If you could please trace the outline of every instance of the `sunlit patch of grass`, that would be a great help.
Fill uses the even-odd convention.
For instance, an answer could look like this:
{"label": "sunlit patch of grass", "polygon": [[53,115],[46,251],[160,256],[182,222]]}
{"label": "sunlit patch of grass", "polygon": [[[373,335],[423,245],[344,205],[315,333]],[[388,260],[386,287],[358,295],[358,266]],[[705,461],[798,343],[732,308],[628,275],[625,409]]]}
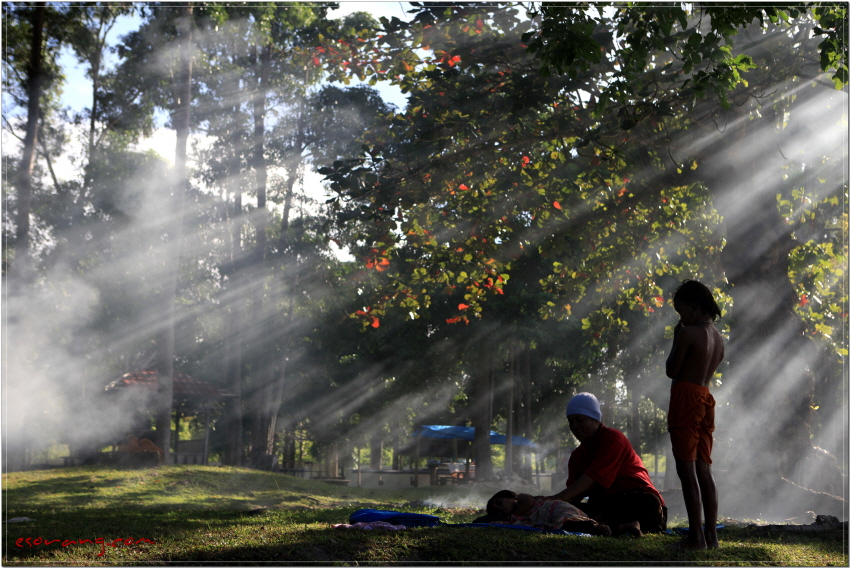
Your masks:
{"label": "sunlit patch of grass", "polygon": [[[467,523],[482,513],[478,509],[432,508],[410,504],[443,495],[449,503],[453,493],[461,502],[470,490],[464,486],[385,491],[351,488],[245,469],[192,466],[171,466],[148,470],[117,470],[100,466],[8,474],[3,477],[5,517],[31,517],[33,522],[4,524],[4,565],[39,564],[97,565],[250,563],[351,565],[355,564],[422,563],[492,564],[542,562],[560,565],[598,563],[621,565],[649,564],[774,565],[847,565],[846,534],[765,533],[739,525],[722,530],[720,550],[680,553],[667,548],[675,539],[665,535],[650,535],[640,539],[564,536],[489,528],[436,527],[395,532],[332,528],[360,508],[376,508],[435,514],[447,523]],[[39,537],[63,541],[89,539],[92,543],[18,546],[19,539]],[[109,543],[130,537],[132,544],[94,544],[98,537]]]}

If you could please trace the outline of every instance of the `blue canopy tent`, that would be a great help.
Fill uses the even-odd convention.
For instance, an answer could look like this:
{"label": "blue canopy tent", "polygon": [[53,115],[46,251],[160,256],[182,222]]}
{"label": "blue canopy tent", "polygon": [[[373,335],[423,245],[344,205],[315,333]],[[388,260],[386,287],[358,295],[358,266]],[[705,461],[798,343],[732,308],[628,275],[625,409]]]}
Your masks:
{"label": "blue canopy tent", "polygon": [[[471,427],[439,425],[423,425],[416,428],[411,436],[416,439],[416,462],[418,463],[420,451],[419,442],[422,438],[442,440],[460,440],[468,442],[467,446],[468,452],[471,452],[471,443],[474,438],[475,429]],[[511,437],[511,445],[528,447],[532,451],[536,451],[537,447],[533,441],[524,437],[515,435]],[[508,440],[506,435],[490,431],[490,444],[506,445]],[[470,479],[470,469],[471,453],[467,456],[465,478]],[[415,476],[414,485],[418,487],[418,478]]]}
{"label": "blue canopy tent", "polygon": [[[424,425],[418,427],[412,434],[413,437],[419,437],[443,439],[456,439],[468,441],[473,441],[475,429],[470,427],[435,425]],[[538,447],[531,439],[515,435],[511,437],[512,445],[523,446],[529,446],[534,449]],[[491,430],[490,433],[490,444],[507,445],[507,436],[503,434],[499,434]]]}

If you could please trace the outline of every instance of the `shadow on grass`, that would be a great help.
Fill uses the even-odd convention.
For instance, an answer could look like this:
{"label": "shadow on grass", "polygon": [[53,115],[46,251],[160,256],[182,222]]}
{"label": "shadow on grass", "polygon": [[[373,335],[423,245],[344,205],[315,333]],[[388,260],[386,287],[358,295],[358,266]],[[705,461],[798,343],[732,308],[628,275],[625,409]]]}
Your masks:
{"label": "shadow on grass", "polygon": [[[694,564],[782,564],[775,547],[779,544],[804,544],[809,558],[822,555],[829,563],[846,556],[842,537],[799,535],[778,539],[742,529],[726,533],[720,550],[693,552],[670,551],[667,546],[676,540],[664,535],[652,535],[639,539],[566,536],[482,528],[437,527],[394,532],[332,529],[329,524],[345,522],[353,508],[305,511],[270,510],[253,515],[231,510],[179,510],[161,507],[129,509],[88,509],[74,512],[64,511],[34,517],[32,512],[17,509],[13,514],[35,518],[33,523],[4,523],[4,564],[82,563],[113,562],[117,564],[161,562],[188,564],[234,563],[241,564],[424,563],[503,564],[544,562],[562,565],[597,563],[628,565],[653,563]],[[28,548],[15,545],[19,538],[57,540],[103,539],[107,544],[117,539],[147,539],[155,543],[106,548],[101,558],[102,546],[90,543],[62,547],[60,542]],[[818,564],[810,560],[801,565]]]}
{"label": "shadow on grass", "polygon": [[179,500],[187,507],[210,508],[253,506],[274,506],[284,502],[317,501],[312,495],[334,498],[345,498],[340,489],[314,481],[299,479],[269,472],[256,472],[226,468],[166,466],[158,468],[118,470],[103,466],[85,466],[53,472],[53,477],[32,479],[33,475],[29,472],[20,475],[4,476],[4,496],[6,503],[38,510],[51,510],[80,507],[95,508],[104,506],[137,507],[152,503],[167,507],[171,505],[168,501]]}
{"label": "shadow on grass", "polygon": [[678,565],[694,563],[723,563],[729,559],[739,562],[762,564],[776,563],[776,558],[764,547],[730,546],[720,551],[686,552],[672,552],[667,549],[670,540],[659,535],[649,542],[625,541],[600,537],[550,536],[494,530],[470,528],[424,528],[402,532],[320,529],[308,530],[283,542],[262,545],[228,546],[217,548],[205,547],[171,555],[168,560],[184,564],[217,562],[287,564],[326,564],[353,563],[374,565],[419,563],[457,565],[503,565],[537,563],[561,565],[583,565],[597,563],[629,566],[644,563],[672,563]]}
{"label": "shadow on grass", "polygon": [[331,529],[315,525],[344,522],[353,509],[294,512],[276,511],[253,515],[230,511],[179,511],[159,508],[147,510],[87,510],[74,513],[62,512],[36,519],[34,523],[6,524],[4,561],[8,563],[40,562],[47,557],[56,562],[68,553],[71,564],[82,556],[89,561],[118,560],[118,555],[128,553],[123,547],[106,548],[104,557],[97,557],[102,548],[94,543],[64,549],[60,543],[23,549],[15,545],[17,538],[34,538],[72,540],[102,538],[108,543],[118,539],[148,539],[156,543],[136,546],[136,550],[141,556],[127,561],[170,562],[181,564],[227,562],[231,563],[288,564],[356,562],[372,564],[422,562],[497,564],[541,561],[562,564],[600,562],[628,565],[638,562],[703,560],[716,562],[732,558],[743,562],[768,563],[775,561],[768,548],[756,545],[726,547],[720,550],[700,553],[669,552],[665,546],[675,539],[657,535],[638,540],[534,534],[496,529],[441,527],[394,532]]}

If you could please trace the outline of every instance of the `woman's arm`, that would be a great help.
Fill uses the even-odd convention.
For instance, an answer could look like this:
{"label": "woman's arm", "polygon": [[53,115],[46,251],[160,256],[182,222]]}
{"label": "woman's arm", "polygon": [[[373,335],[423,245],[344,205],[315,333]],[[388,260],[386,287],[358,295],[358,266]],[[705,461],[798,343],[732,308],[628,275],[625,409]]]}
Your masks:
{"label": "woman's arm", "polygon": [[586,475],[582,475],[572,484],[559,493],[550,497],[546,497],[546,500],[558,500],[570,502],[577,501],[584,497],[594,484],[594,480]]}

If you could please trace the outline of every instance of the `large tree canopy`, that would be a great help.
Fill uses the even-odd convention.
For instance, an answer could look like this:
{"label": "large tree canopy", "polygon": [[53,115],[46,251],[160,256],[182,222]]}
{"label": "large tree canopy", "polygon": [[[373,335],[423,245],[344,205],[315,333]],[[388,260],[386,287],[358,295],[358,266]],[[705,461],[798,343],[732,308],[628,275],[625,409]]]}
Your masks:
{"label": "large tree canopy", "polygon": [[[556,7],[538,13],[540,31],[529,33],[515,5],[468,4],[419,6],[410,22],[383,21],[387,33],[375,41],[389,59],[351,61],[350,69],[364,76],[385,74],[411,94],[408,107],[385,131],[370,133],[363,158],[339,161],[323,170],[337,193],[338,220],[360,227],[352,242],[377,284],[356,315],[374,328],[389,317],[434,318],[429,309],[439,296],[458,302],[446,324],[479,323],[471,335],[487,350],[486,312],[493,298],[520,292],[513,283],[520,260],[536,254],[550,267],[535,284],[548,296],[538,303],[542,317],[580,318],[590,344],[599,343],[622,370],[660,345],[665,320],[657,318],[676,284],[688,276],[709,282],[731,319],[732,354],[722,376],[731,405],[757,414],[778,400],[798,399],[786,422],[766,431],[770,452],[780,452],[778,476],[786,480],[802,476],[793,456],[809,456],[814,391],[808,378],[819,365],[793,308],[808,305],[808,293],[796,298],[789,279],[788,252],[818,249],[821,255],[820,287],[833,301],[828,314],[807,314],[811,332],[833,361],[846,357],[846,346],[833,343],[835,335],[823,319],[846,322],[846,287],[838,276],[846,255],[828,231],[847,222],[838,205],[846,195],[847,178],[829,168],[846,160],[846,144],[801,146],[792,160],[776,163],[783,151],[764,138],[766,129],[778,130],[785,140],[802,139],[808,101],[820,96],[841,108],[844,46],[817,41],[827,21],[839,35],[841,24],[831,16],[841,9],[786,12],[693,7],[689,14],[676,7],[644,10],[639,6],[600,9],[594,20],[584,8]],[[806,218],[821,228],[807,235],[786,229],[776,204],[788,208],[787,195],[810,195],[819,210]],[[754,354],[769,365],[742,384]],[[813,168],[824,173],[825,184],[801,179],[799,171]],[[823,114],[823,127],[831,133],[840,128],[840,114]],[[772,290],[755,316],[753,287]],[[663,403],[658,387],[638,382],[631,386]],[[831,69],[835,84],[823,89],[820,71]],[[728,157],[720,148],[732,144],[743,160]],[[574,41],[557,43],[569,30],[578,37]],[[729,40],[740,32],[744,40],[733,46]],[[761,177],[746,190],[744,178]],[[638,348],[647,333],[657,339]],[[840,408],[840,400],[832,400],[830,415]],[[738,28],[763,15],[759,25]],[[800,425],[788,444],[793,421]],[[762,163],[764,172],[748,169]]]}

